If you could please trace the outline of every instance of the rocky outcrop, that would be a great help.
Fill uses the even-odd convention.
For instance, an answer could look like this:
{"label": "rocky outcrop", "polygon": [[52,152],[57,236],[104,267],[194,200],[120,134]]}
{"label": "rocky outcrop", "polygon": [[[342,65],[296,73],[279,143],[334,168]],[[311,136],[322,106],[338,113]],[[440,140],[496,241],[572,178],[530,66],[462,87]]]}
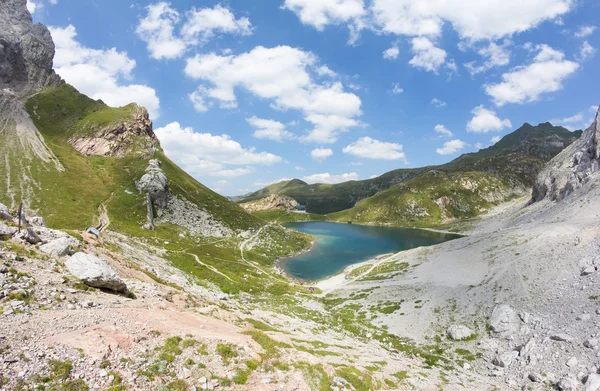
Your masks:
{"label": "rocky outcrop", "polygon": [[92,287],[112,290],[118,292],[125,292],[127,288],[125,283],[116,275],[108,263],[94,255],[78,252],[70,257],[65,264],[71,274],[83,281],[87,285]]}
{"label": "rocky outcrop", "polygon": [[566,197],[574,191],[588,182],[594,172],[600,170],[600,108],[594,122],[582,135],[577,141],[572,144],[551,160],[547,167],[539,174],[537,181],[533,188],[531,203],[537,202],[546,199],[552,201],[560,201]]}
{"label": "rocky outcrop", "polygon": [[289,210],[295,208],[298,204],[298,202],[292,198],[288,196],[279,194],[274,194],[259,200],[243,203],[239,205],[248,211],[252,211],[271,210],[275,209],[282,210]]}
{"label": "rocky outcrop", "polygon": [[156,207],[164,209],[167,208],[171,195],[170,191],[168,188],[168,181],[167,177],[161,168],[161,163],[158,159],[153,159],[148,162],[148,166],[145,173],[136,184],[136,187],[140,193],[148,193],[152,202]]}
{"label": "rocky outcrop", "polygon": [[72,146],[81,153],[87,156],[95,155],[106,156],[121,157],[129,153],[152,154],[154,146],[159,142],[152,129],[152,122],[149,118],[149,113],[145,108],[134,104],[127,106],[131,109],[130,117],[126,120],[116,121],[100,129],[95,129],[97,123],[91,123],[83,125],[83,133],[91,133],[91,135],[81,136],[79,133],[69,140]]}
{"label": "rocky outcrop", "polygon": [[59,76],[52,70],[55,47],[50,33],[46,26],[39,24],[33,24],[31,16],[26,7],[26,0],[2,0],[0,8],[0,90],[9,89],[17,95],[22,96],[37,92],[47,87],[57,85],[62,82]]}

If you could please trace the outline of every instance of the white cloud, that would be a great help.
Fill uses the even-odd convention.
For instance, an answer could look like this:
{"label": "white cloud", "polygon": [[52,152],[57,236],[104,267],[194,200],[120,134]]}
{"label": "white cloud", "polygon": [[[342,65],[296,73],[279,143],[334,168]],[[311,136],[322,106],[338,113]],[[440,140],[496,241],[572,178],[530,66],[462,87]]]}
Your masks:
{"label": "white cloud", "polygon": [[575,37],[580,38],[584,38],[588,36],[592,35],[597,28],[596,26],[582,26],[578,28],[578,29],[574,34]]}
{"label": "white cloud", "polygon": [[39,5],[33,1],[31,0],[27,0],[26,5],[27,10],[32,14],[35,13],[36,9]]}
{"label": "white cloud", "polygon": [[571,131],[582,129],[586,129],[594,120],[598,107],[596,106],[592,106],[589,111],[591,114],[586,114],[584,110],[569,117],[549,120],[552,124],[562,126],[566,128]]}
{"label": "white cloud", "polygon": [[316,69],[317,74],[320,76],[329,77],[333,78],[337,77],[337,73],[331,70],[328,66],[324,65],[322,65]]}
{"label": "white cloud", "polygon": [[452,137],[452,132],[443,125],[439,124],[434,127],[435,132],[443,136]]}
{"label": "white cloud", "polygon": [[398,83],[393,83],[392,86],[392,93],[395,94],[399,94],[404,92],[403,88],[400,87]]}
{"label": "white cloud", "polygon": [[333,175],[329,173],[325,173],[315,174],[308,176],[303,177],[302,180],[310,184],[319,183],[333,184],[345,182],[359,179],[359,175],[354,172],[350,173],[345,173],[337,175]]}
{"label": "white cloud", "polygon": [[66,28],[54,27],[49,28],[56,47],[56,51],[54,59],[54,67],[57,73],[81,92],[95,99],[100,99],[111,106],[123,106],[133,102],[147,108],[152,119],[156,119],[159,115],[159,109],[160,103],[155,90],[147,85],[133,84],[127,84],[123,82],[132,78],[132,72],[136,65],[135,60],[129,58],[126,52],[118,52],[116,48],[102,50],[87,48],[75,40],[77,34],[74,26],[70,25]]}
{"label": "white cloud", "polygon": [[363,137],[343,148],[344,153],[363,158],[390,160],[401,160],[407,163],[407,159],[401,144],[380,141],[367,137]]}
{"label": "white cloud", "polygon": [[[165,153],[186,171],[197,178],[208,175],[229,178],[245,175],[254,172],[252,165],[269,165],[282,162],[282,157],[266,152],[256,152],[254,148],[244,148],[237,142],[233,140],[227,135],[213,135],[209,133],[195,133],[191,127],[183,127],[177,122],[173,122],[155,130],[157,136]],[[226,166],[245,166],[243,167],[228,167]]]}
{"label": "white cloud", "polygon": [[56,5],[58,2],[58,0],[50,0],[50,2],[52,5]]}
{"label": "white cloud", "polygon": [[448,104],[446,102],[441,100],[437,98],[433,98],[430,103],[439,108],[444,107]]}
{"label": "white cloud", "polygon": [[496,136],[492,137],[490,141],[491,141],[492,144],[498,143],[501,139],[501,136]]}
{"label": "white cloud", "polygon": [[310,155],[313,160],[318,162],[322,162],[333,155],[333,151],[330,149],[318,148],[311,151]]}
{"label": "white cloud", "polygon": [[491,42],[486,46],[476,52],[487,60],[480,66],[476,66],[474,62],[467,63],[465,66],[472,76],[473,75],[484,72],[495,67],[504,66],[509,65],[511,53],[508,48],[513,44],[509,39],[505,39],[501,45]]}
{"label": "white cloud", "polygon": [[579,56],[581,60],[585,60],[591,57],[595,54],[596,50],[596,49],[591,46],[588,42],[589,41],[584,41],[580,50],[580,52]]}
{"label": "white cloud", "polygon": [[362,0],[286,0],[282,8],[292,11],[297,15],[304,24],[311,25],[321,32],[327,24],[336,24],[348,22],[355,20],[363,16],[366,12]]}
{"label": "white cloud", "polygon": [[193,8],[185,13],[186,19],[178,34],[176,30],[182,20],[178,11],[170,7],[170,3],[164,2],[159,2],[146,7],[147,13],[145,17],[140,19],[136,31],[138,37],[147,43],[147,48],[152,58],[157,59],[171,59],[181,57],[191,46],[203,44],[210,39],[217,33],[225,33],[244,36],[252,33],[251,23],[248,18],[236,19],[231,11],[219,4],[212,8]]}
{"label": "white cloud", "polygon": [[203,84],[197,92],[203,97],[205,108],[208,102],[216,101],[227,106],[235,106],[237,102],[235,88],[242,88],[261,98],[271,100],[273,108],[280,110],[294,109],[303,112],[305,120],[315,127],[301,138],[305,142],[332,143],[337,140],[338,134],[361,124],[356,117],[362,114],[360,109],[361,99],[353,93],[346,92],[341,82],[319,84],[313,80],[311,73],[317,72],[317,58],[311,53],[287,46],[278,46],[270,49],[259,46],[248,52],[238,55],[199,54],[187,60],[185,72],[188,77],[209,83],[209,87]]}
{"label": "white cloud", "polygon": [[294,169],[298,171],[303,171],[304,169],[303,167],[299,166],[295,166]]}
{"label": "white cloud", "polygon": [[435,46],[431,40],[425,37],[417,37],[412,39],[412,51],[415,55],[409,62],[409,64],[417,68],[421,68],[427,71],[437,73],[439,69],[445,62],[447,53],[442,49]]}
{"label": "white cloud", "polygon": [[502,75],[503,82],[497,84],[485,85],[485,92],[492,97],[496,105],[501,106],[507,103],[521,103],[537,101],[543,93],[555,92],[562,89],[562,84],[565,79],[579,68],[579,64],[564,59],[564,54],[546,45],[540,45],[536,48],[540,50],[530,65],[518,67],[508,73]]}
{"label": "white cloud", "polygon": [[469,145],[465,142],[458,139],[456,139],[444,143],[443,147],[441,148],[437,148],[435,152],[441,155],[447,155],[454,154],[460,151]]}
{"label": "white cloud", "polygon": [[395,60],[398,58],[399,54],[399,48],[396,46],[394,46],[390,48],[385,50],[383,53],[383,58],[386,59],[391,60]]}
{"label": "white cloud", "polygon": [[501,120],[494,111],[486,109],[481,105],[472,110],[473,117],[467,124],[467,131],[477,133],[486,133],[492,131],[500,131],[505,128],[509,128],[512,126],[511,121],[507,119]]}
{"label": "white cloud", "polygon": [[246,118],[246,120],[250,125],[256,129],[252,136],[258,138],[267,139],[280,142],[287,139],[291,139],[296,138],[294,134],[286,130],[286,126],[282,123],[274,120],[257,118],[258,117],[254,116],[250,118]]}

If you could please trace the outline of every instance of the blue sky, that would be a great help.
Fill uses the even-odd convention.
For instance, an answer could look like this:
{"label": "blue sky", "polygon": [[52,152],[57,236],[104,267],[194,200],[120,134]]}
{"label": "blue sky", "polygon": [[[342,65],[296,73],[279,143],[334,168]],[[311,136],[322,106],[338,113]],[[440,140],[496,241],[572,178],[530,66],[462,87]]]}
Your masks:
{"label": "blue sky", "polygon": [[596,26],[600,3],[590,0],[510,0],[482,2],[478,0],[312,0],[125,2],[119,1],[28,0],[35,21],[49,25],[56,44],[55,70],[82,92],[116,107],[134,101],[148,108],[154,121],[154,128],[167,155],[204,184],[225,195],[243,194],[284,178],[300,178],[310,182],[337,182],[352,179],[366,179],[394,169],[439,164],[486,146],[526,122],[534,124],[549,121],[574,129],[587,127],[593,119],[598,102],[599,57],[600,33]]}

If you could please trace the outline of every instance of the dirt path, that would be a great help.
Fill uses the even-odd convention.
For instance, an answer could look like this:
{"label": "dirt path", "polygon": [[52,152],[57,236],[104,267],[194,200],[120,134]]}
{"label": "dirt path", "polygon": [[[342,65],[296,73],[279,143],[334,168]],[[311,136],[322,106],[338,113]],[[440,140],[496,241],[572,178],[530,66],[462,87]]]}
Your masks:
{"label": "dirt path", "polygon": [[106,201],[105,201],[99,205],[98,210],[99,216],[98,218],[99,222],[98,229],[100,232],[104,231],[109,227],[110,223],[110,219],[108,214],[106,205],[111,201],[114,195],[114,191]]}

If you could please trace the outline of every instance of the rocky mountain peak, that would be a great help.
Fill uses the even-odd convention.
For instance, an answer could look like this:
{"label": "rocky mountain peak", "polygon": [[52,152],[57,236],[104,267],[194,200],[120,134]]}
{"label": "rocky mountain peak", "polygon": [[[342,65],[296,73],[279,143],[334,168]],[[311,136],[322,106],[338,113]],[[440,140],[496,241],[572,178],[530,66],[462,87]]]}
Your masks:
{"label": "rocky mountain peak", "polygon": [[600,107],[594,121],[590,127],[584,131],[581,137],[576,141],[551,160],[547,167],[541,172],[533,189],[531,202],[533,203],[546,199],[553,201],[560,201],[570,194],[575,190],[588,182],[594,172],[600,170]]}
{"label": "rocky mountain peak", "polygon": [[26,7],[26,0],[2,0],[0,10],[0,89],[9,89],[14,93],[21,96],[37,92],[47,87],[56,85],[62,82],[59,76],[52,70],[55,47],[50,33],[47,27],[41,24],[33,24],[32,18]]}

